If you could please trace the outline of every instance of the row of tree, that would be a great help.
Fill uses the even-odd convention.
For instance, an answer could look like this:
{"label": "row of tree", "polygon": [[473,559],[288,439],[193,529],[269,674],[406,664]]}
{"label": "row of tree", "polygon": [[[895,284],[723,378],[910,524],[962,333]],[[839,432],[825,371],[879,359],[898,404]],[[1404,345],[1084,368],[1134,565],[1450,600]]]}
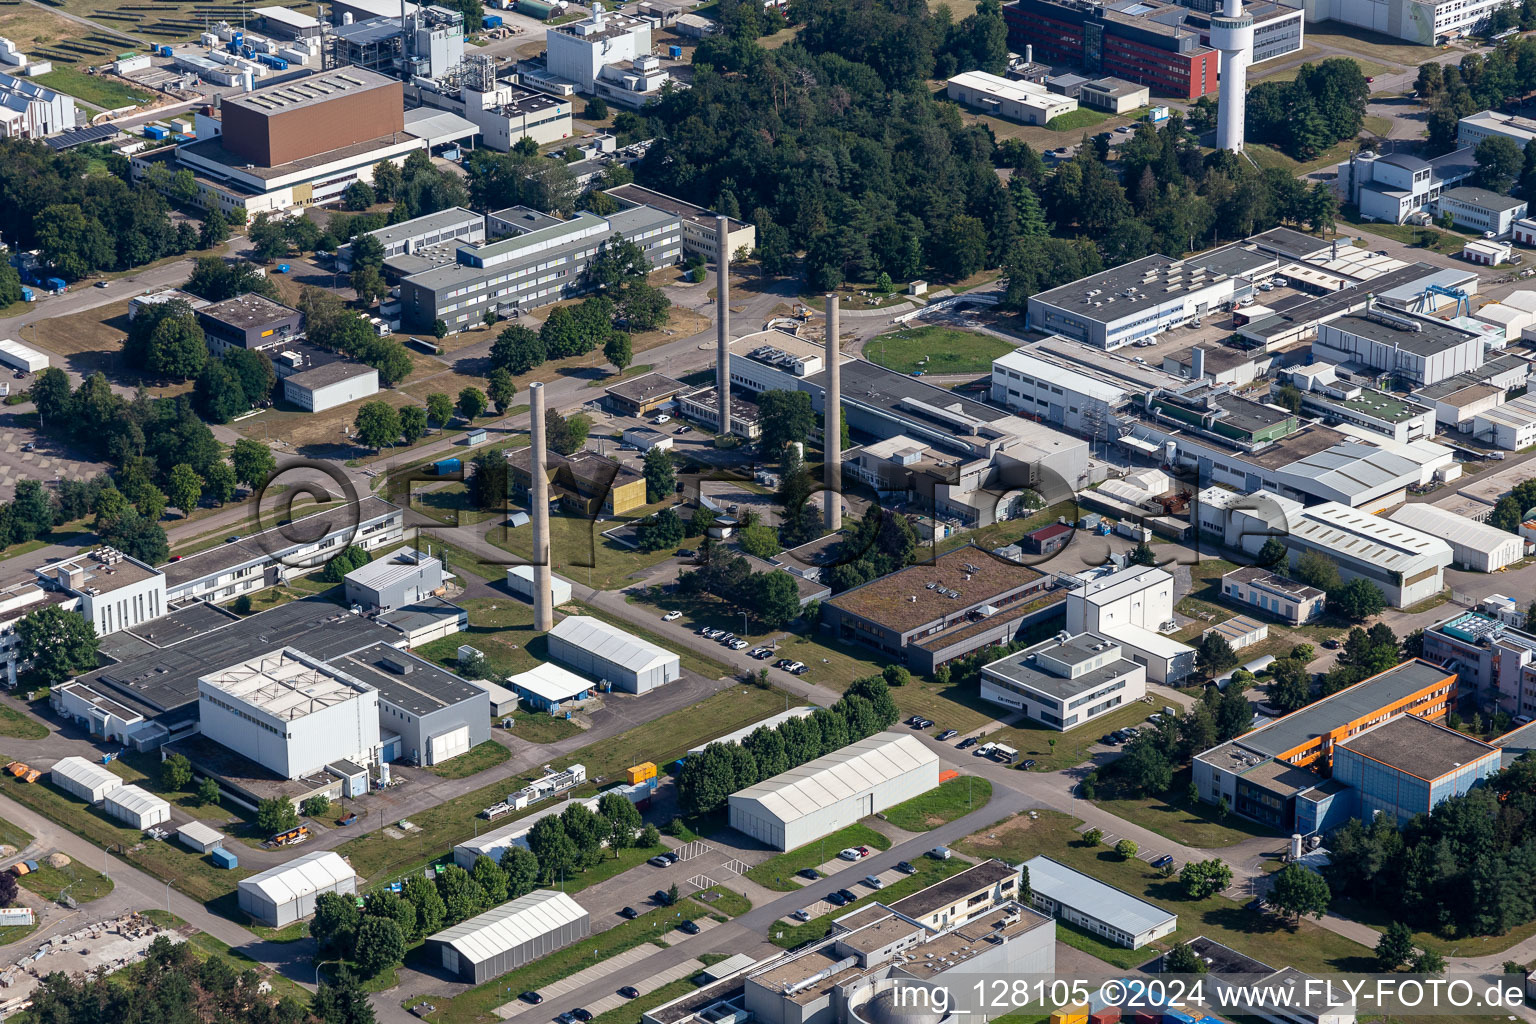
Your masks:
{"label": "row of tree", "polygon": [[729,795],[894,725],[900,715],[886,683],[879,675],[856,680],[832,707],[815,711],[807,718],[790,719],[773,728],[761,727],[737,744],[710,743],[701,754],[686,759],[677,781],[680,808],[686,816],[706,815],[725,807]]}
{"label": "row of tree", "polygon": [[[1140,734],[1125,745],[1123,755],[1102,768],[1089,773],[1083,781],[1084,795],[1091,799],[1100,787],[1112,793],[1136,796],[1166,793],[1171,786],[1176,767],[1187,763],[1196,755],[1248,731],[1253,720],[1253,707],[1245,695],[1245,688],[1253,679],[1251,673],[1236,671],[1225,688],[1207,687],[1198,703],[1178,717],[1165,716],[1155,728],[1144,726]],[[1198,795],[1191,793],[1189,798],[1198,802]]]}
{"label": "row of tree", "polygon": [[715,596],[731,607],[735,613],[749,615],[767,630],[782,629],[799,616],[801,611],[795,577],[780,568],[756,573],[744,557],[712,547],[704,564],[698,569],[680,573],[677,580],[677,593],[691,597]]}

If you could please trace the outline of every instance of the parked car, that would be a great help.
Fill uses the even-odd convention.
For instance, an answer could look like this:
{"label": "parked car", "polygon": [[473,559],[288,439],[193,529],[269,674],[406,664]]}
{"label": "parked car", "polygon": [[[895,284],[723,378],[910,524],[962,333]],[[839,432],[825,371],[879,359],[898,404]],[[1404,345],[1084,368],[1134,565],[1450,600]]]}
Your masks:
{"label": "parked car", "polygon": [[678,929],[688,935],[698,935],[701,929],[698,924],[691,920],[686,920],[678,925]]}
{"label": "parked car", "polygon": [[869,856],[871,852],[869,848],[862,845],[857,848],[860,858]]}
{"label": "parked car", "polygon": [[694,549],[684,548],[680,548],[675,553],[676,557],[689,558],[695,557],[696,553]]}
{"label": "parked car", "polygon": [[787,670],[794,663],[791,659],[781,658],[774,662],[773,668],[783,669]]}
{"label": "parked car", "polygon": [[845,906],[848,901],[837,891],[833,891],[823,898],[825,901],[837,907]]}
{"label": "parked car", "polygon": [[577,1020],[572,1012],[567,1011],[559,1014],[555,1019],[559,1024],[578,1024]]}
{"label": "parked car", "polygon": [[679,855],[672,851],[666,851],[659,855],[669,863],[667,864],[676,864],[680,859]]}
{"label": "parked car", "polygon": [[537,991],[526,991],[521,994],[519,998],[532,1005],[537,1005],[543,1002],[543,998]]}
{"label": "parked car", "polygon": [[923,730],[934,726],[934,721],[925,718],[914,724],[914,728],[918,730]]}
{"label": "parked car", "polygon": [[674,621],[682,617],[682,612],[679,610],[671,610],[664,614],[663,621]]}
{"label": "parked car", "polygon": [[951,739],[958,734],[958,730],[952,729],[948,729],[937,735],[936,740],[943,741]]}
{"label": "parked car", "polygon": [[1026,770],[1035,766],[1037,762],[1033,759],[1027,759],[1022,762],[1021,767]]}
{"label": "parked car", "polygon": [[103,279],[95,282],[94,286],[98,288],[104,288],[108,287],[109,283],[107,280]]}
{"label": "parked car", "polygon": [[878,876],[872,874],[867,876],[862,880],[864,885],[877,890],[884,888],[885,884]]}
{"label": "parked car", "polygon": [[734,650],[742,650],[749,646],[748,641],[738,638],[730,643],[730,647]]}
{"label": "parked car", "polygon": [[21,451],[28,452],[36,451],[36,444],[33,442],[28,442],[21,446]]}
{"label": "parked car", "polygon": [[1337,639],[1331,638],[1323,642],[1322,646],[1326,649],[1332,650],[1336,650],[1341,647],[1341,643]]}
{"label": "parked car", "polygon": [[838,857],[841,859],[852,862],[858,860],[862,856],[856,848],[845,848],[839,852]]}
{"label": "parked car", "polygon": [[968,737],[960,742],[957,746],[957,749],[967,749],[976,745],[981,741],[976,737]]}
{"label": "parked car", "polygon": [[790,673],[798,675],[803,673],[807,670],[807,666],[803,663],[798,661],[794,661],[786,668]]}
{"label": "parked car", "polygon": [[858,896],[850,890],[846,888],[838,890],[838,894],[843,897],[846,902],[851,903],[857,900]]}
{"label": "parked car", "polygon": [[766,647],[760,647],[748,652],[750,656],[758,660],[763,660],[769,657],[773,654],[773,649]]}
{"label": "parked car", "polygon": [[225,543],[233,543],[237,542],[241,539],[239,535],[232,535],[226,538]]}
{"label": "parked car", "polygon": [[624,906],[618,913],[621,917],[627,920],[632,920],[638,916],[638,912],[631,906]]}
{"label": "parked car", "polygon": [[1101,743],[1112,746],[1117,744],[1117,740],[1113,734],[1106,734],[1101,737]]}
{"label": "parked car", "polygon": [[648,863],[654,866],[662,868],[671,866],[671,862],[661,855],[657,855],[649,859]]}
{"label": "parked car", "polygon": [[804,922],[810,920],[810,912],[804,908],[796,910],[791,916],[797,920]]}
{"label": "parked car", "polygon": [[903,723],[910,726],[916,726],[916,724],[922,720],[922,716],[918,715],[912,715]]}
{"label": "parked car", "polygon": [[668,892],[664,890],[658,890],[653,893],[652,900],[661,906],[670,906],[672,902],[671,898]]}
{"label": "parked car", "polygon": [[1170,855],[1165,854],[1150,862],[1152,867],[1156,869],[1161,869],[1167,866],[1172,866],[1174,863],[1174,858]]}
{"label": "parked car", "polygon": [[576,1008],[571,1011],[571,1014],[576,1020],[584,1023],[591,1020],[593,1015],[589,1011],[584,1008]]}
{"label": "parked car", "polygon": [[670,415],[666,414],[657,415],[652,422],[656,425],[662,425],[671,421]]}
{"label": "parked car", "polygon": [[904,860],[899,862],[896,869],[906,874],[912,874],[916,872],[916,867],[909,862]]}
{"label": "parked car", "polygon": [[809,880],[816,880],[821,877],[820,873],[814,868],[806,868],[797,872],[798,875]]}
{"label": "parked car", "polygon": [[640,994],[637,988],[633,986],[625,986],[616,991],[618,994],[627,999],[631,999],[638,998]]}

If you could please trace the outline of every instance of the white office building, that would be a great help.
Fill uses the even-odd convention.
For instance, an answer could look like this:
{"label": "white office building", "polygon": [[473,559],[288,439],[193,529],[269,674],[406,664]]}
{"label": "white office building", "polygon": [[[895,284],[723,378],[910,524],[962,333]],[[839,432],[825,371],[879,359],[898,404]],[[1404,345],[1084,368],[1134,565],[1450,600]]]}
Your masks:
{"label": "white office building", "polygon": [[1499,238],[1509,237],[1514,223],[1526,216],[1528,205],[1526,201],[1484,189],[1467,186],[1461,186],[1444,191],[1437,201],[1435,211],[1437,218],[1450,217],[1455,228],[1464,231],[1490,232]]}
{"label": "white office building", "polygon": [[1027,713],[1028,717],[1057,730],[1068,731],[1143,697],[1148,669],[1127,657],[1117,642],[1088,633],[1054,638],[987,664],[982,669],[980,692],[982,699]]}
{"label": "white office building", "polygon": [[1523,150],[1526,144],[1536,137],[1536,120],[1493,110],[1484,110],[1459,119],[1457,144],[1464,147],[1474,147],[1486,138],[1495,137],[1508,138]]}
{"label": "white office building", "polygon": [[1516,563],[1524,556],[1525,541],[1521,536],[1467,519],[1447,509],[1421,502],[1404,505],[1389,515],[1391,520],[1445,541],[1451,548],[1455,564],[1472,571],[1493,572]]}
{"label": "white office building", "polygon": [[[1476,168],[1471,149],[1464,147],[1430,160],[1402,153],[1379,155],[1369,150],[1360,151],[1338,165],[1335,187],[1346,201],[1358,205],[1363,219],[1403,224],[1415,212],[1428,215],[1444,191],[1454,188],[1471,175]],[[1384,6],[1357,0],[1342,0],[1371,7]],[[1407,4],[1412,0],[1393,0]]]}
{"label": "white office building", "polygon": [[290,647],[204,676],[198,680],[200,729],[203,735],[290,780],[315,775],[332,762],[347,760],[367,765],[379,761],[380,735],[379,699],[377,690]]}
{"label": "white office building", "polygon": [[1242,566],[1222,576],[1222,593],[1229,601],[1254,607],[1282,619],[1293,626],[1305,624],[1323,614],[1326,602],[1326,594],[1323,590],[1290,579],[1257,566]]}
{"label": "white office building", "polygon": [[1194,671],[1195,650],[1166,636],[1165,631],[1173,627],[1174,581],[1169,573],[1156,567],[1134,566],[1118,571],[1093,570],[1066,581],[1076,585],[1068,592],[1065,604],[1067,634],[1093,634],[1117,642],[1130,660],[1146,669],[1146,679],[1159,683],[1176,683]]}
{"label": "white office building", "polygon": [[1290,519],[1288,534],[1283,538],[1292,565],[1304,550],[1317,552],[1335,564],[1343,581],[1361,577],[1380,587],[1390,607],[1405,608],[1438,595],[1444,587],[1443,569],[1453,561],[1453,552],[1445,541],[1408,526],[1335,502],[1305,508]]}
{"label": "white office building", "polygon": [[32,80],[0,73],[0,138],[40,139],[76,127],[76,111],[73,97],[50,89]]}
{"label": "white office building", "polygon": [[1536,398],[1528,395],[1482,410],[1472,417],[1472,433],[1474,438],[1510,451],[1520,451],[1536,443]]}
{"label": "white office building", "polygon": [[778,850],[792,850],[852,824],[862,818],[927,792],[938,785],[939,757],[912,734],[881,732],[739,791],[729,797],[730,826]]}
{"label": "white office building", "polygon": [[1241,280],[1225,273],[1208,272],[1195,258],[1180,261],[1158,253],[1029,297],[1028,324],[1034,330],[1060,334],[1102,349],[1115,349],[1207,315],[1232,301]]}
{"label": "white office building", "polygon": [[992,115],[1025,124],[1043,126],[1052,119],[1078,109],[1078,100],[1049,91],[1044,85],[1029,81],[1009,79],[982,71],[967,71],[950,78],[947,84],[947,95],[949,99]]}
{"label": "white office building", "polygon": [[1053,337],[1012,351],[992,361],[991,401],[1021,415],[1037,417],[1044,422],[1093,437],[1112,438],[1118,435],[1119,418],[1130,404],[1132,396],[1163,388],[1172,389],[1184,386],[1187,381],[1161,369],[1063,337]]}
{"label": "white office building", "polygon": [[1177,929],[1177,915],[1045,856],[1036,856],[1024,865],[1029,877],[1032,903],[1043,912],[1062,919],[1114,944],[1137,949]]}
{"label": "white office building", "polygon": [[99,637],[108,635],[160,617],[166,613],[167,587],[164,572],[105,545],[88,553],[49,564],[37,570],[37,574],[48,585],[78,597],[80,614],[93,624]]}
{"label": "white office building", "polygon": [[547,70],[550,75],[574,83],[580,92],[592,94],[601,69],[606,65],[626,63],[651,53],[651,20],[604,11],[602,4],[596,3],[591,16],[580,21],[546,29]]}

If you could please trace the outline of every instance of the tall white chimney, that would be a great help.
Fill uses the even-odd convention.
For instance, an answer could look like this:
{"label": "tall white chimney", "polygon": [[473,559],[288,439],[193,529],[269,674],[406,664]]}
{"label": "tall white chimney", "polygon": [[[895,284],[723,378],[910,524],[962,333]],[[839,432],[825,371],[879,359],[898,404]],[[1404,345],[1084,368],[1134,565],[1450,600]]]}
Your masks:
{"label": "tall white chimney", "polygon": [[530,499],[533,545],[531,556],[533,571],[535,630],[543,633],[554,627],[553,619],[548,480],[546,474],[546,423],[545,398],[541,381],[529,384],[531,445],[530,472],[531,476]]}
{"label": "tall white chimney", "polygon": [[729,363],[730,324],[729,295],[730,256],[729,247],[729,218],[717,215],[716,230],[718,279],[717,288],[717,340],[716,383],[720,410],[719,417],[719,434],[728,436],[731,432]]}
{"label": "tall white chimney", "polygon": [[824,516],[827,529],[834,532],[841,529],[842,470],[840,387],[840,311],[839,296],[829,292],[826,296],[826,322],[825,357],[827,365],[827,381],[824,399]]}

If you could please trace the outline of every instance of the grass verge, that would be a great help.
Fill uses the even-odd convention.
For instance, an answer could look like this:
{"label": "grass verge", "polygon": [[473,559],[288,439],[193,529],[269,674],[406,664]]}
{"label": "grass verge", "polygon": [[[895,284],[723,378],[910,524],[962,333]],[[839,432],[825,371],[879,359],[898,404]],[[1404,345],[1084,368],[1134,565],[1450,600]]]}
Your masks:
{"label": "grass verge", "polygon": [[737,917],[750,911],[752,907],[750,900],[743,894],[716,884],[693,894],[689,898],[697,900],[707,906],[712,914],[727,917]]}
{"label": "grass verge", "polygon": [[992,785],[989,779],[973,776],[959,776],[948,780],[929,792],[890,808],[883,812],[885,819],[895,826],[911,832],[926,831],[965,815],[991,801]]}
{"label": "grass verge", "polygon": [[113,891],[114,883],[106,875],[73,861],[62,868],[56,868],[42,861],[37,871],[29,872],[17,879],[22,887],[49,900],[58,901],[61,895],[66,894],[78,903],[86,903],[103,897]]}
{"label": "grass verge", "polygon": [[751,868],[744,874],[758,884],[775,891],[792,892],[801,888],[791,880],[800,870],[816,867],[835,857],[841,849],[866,845],[882,850],[890,849],[890,839],[866,825],[856,823],[813,842],[773,857]]}
{"label": "grass verge", "polygon": [[466,778],[505,762],[511,757],[511,750],[494,740],[488,740],[476,745],[464,754],[426,769],[439,777],[454,780]]}
{"label": "grass verge", "polygon": [[997,337],[979,332],[936,325],[928,325],[876,337],[865,345],[865,354],[871,361],[900,372],[909,374],[920,370],[927,374],[972,373],[988,372],[994,359],[1014,349],[1015,345]]}
{"label": "grass verge", "polygon": [[1201,802],[1191,805],[1183,798],[1191,779],[1189,768],[1175,772],[1172,785],[1163,796],[1094,800],[1096,804],[1115,816],[1143,827],[1180,844],[1201,849],[1217,849],[1234,845],[1255,837],[1278,838],[1277,834],[1235,814],[1228,814],[1226,821],[1219,821],[1217,808]]}

